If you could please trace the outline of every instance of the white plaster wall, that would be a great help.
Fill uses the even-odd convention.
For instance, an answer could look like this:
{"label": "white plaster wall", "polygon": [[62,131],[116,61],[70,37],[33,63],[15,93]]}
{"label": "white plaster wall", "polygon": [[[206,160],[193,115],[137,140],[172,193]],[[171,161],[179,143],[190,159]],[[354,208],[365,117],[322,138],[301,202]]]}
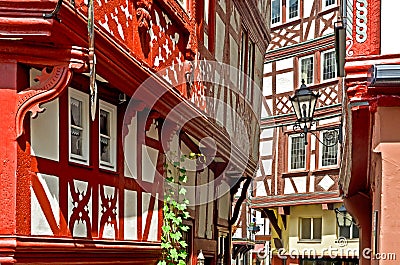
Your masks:
{"label": "white plaster wall", "polygon": [[222,219],[228,220],[229,216],[229,209],[230,209],[229,205],[231,205],[230,198],[230,187],[226,182],[222,181],[221,183],[222,184],[218,186],[218,217]]}
{"label": "white plaster wall", "polygon": [[312,9],[313,3],[314,5],[314,0],[303,0],[303,4],[305,17],[309,17],[309,15]]}
{"label": "white plaster wall", "polygon": [[219,15],[218,16],[217,14],[215,24],[216,22],[215,41],[215,56],[218,61],[222,62],[223,58],[224,51],[225,45],[225,25],[223,21]]}
{"label": "white plaster wall", "polygon": [[272,95],[272,77],[270,76],[266,77],[264,77],[263,82],[263,94],[264,96],[268,96]]}
{"label": "white plaster wall", "polygon": [[142,145],[142,180],[144,181],[153,183],[155,178],[157,161],[158,155],[158,150],[155,149],[148,146]]}
{"label": "white plaster wall", "polygon": [[35,119],[31,118],[31,149],[32,155],[45,158],[56,161],[59,161],[59,103],[58,98],[46,103],[40,106],[46,110],[42,113],[39,113]]}
{"label": "white plaster wall", "polygon": [[257,181],[256,184],[256,192],[255,196],[257,197],[258,196],[267,196],[267,193],[264,185],[264,181]]}
{"label": "white plaster wall", "polygon": [[136,240],[138,239],[137,228],[137,191],[127,190],[125,190],[124,193],[124,239],[127,240]]}
{"label": "white plaster wall", "polygon": [[299,193],[305,193],[306,191],[306,183],[307,177],[294,177],[293,180]]}
{"label": "white plaster wall", "polygon": [[[43,189],[45,192],[46,196],[50,203],[52,213],[58,225],[60,224],[60,219],[59,196],[59,180],[57,176],[48,175],[39,173],[37,173],[37,176]],[[31,225],[31,235],[54,235],[39,203],[37,196],[34,191],[32,185],[31,188]]]}
{"label": "white plaster wall", "polygon": [[207,214],[207,221],[206,236],[208,239],[212,239],[213,234],[214,212],[214,203],[215,199],[214,192],[214,184],[213,179],[214,181],[214,175],[212,171],[210,170],[208,170],[209,174],[209,181],[210,185],[208,185],[208,199],[209,203],[207,205],[208,209]]}
{"label": "white plaster wall", "polygon": [[133,117],[131,123],[127,126],[129,131],[127,135],[124,139],[124,174],[126,177],[133,178],[137,179],[137,116]]}
{"label": "white plaster wall", "polygon": [[240,24],[240,16],[235,6],[231,6],[232,11],[230,19],[230,23],[235,32],[238,33]]}
{"label": "white plaster wall", "polygon": [[276,61],[276,69],[277,71],[293,68],[293,57],[289,57],[291,58],[287,58],[282,60]]}
{"label": "white plaster wall", "polygon": [[293,71],[292,71],[276,75],[276,93],[278,94],[293,91]]}
{"label": "white plaster wall", "polygon": [[271,175],[272,171],[272,159],[264,159],[266,160],[262,160],[262,164],[264,169],[265,174],[267,175]]}
{"label": "white plaster wall", "polygon": [[201,238],[204,238],[206,233],[206,210],[207,204],[202,203],[201,205],[200,202],[205,202],[207,199],[208,194],[207,190],[207,186],[206,186],[202,184],[206,184],[208,180],[206,171],[202,171],[197,173],[197,180],[198,182],[196,196],[196,200],[199,204],[198,209],[198,217],[199,215],[197,230],[197,236]]}
{"label": "white plaster wall", "polygon": [[295,193],[295,191],[293,187],[292,183],[291,183],[289,178],[285,178],[284,181],[284,194],[291,194]]}
{"label": "white plaster wall", "polygon": [[[154,206],[154,211],[152,208],[153,213],[152,215],[148,238],[148,241],[157,241],[158,229],[158,194],[156,194],[156,198]],[[146,222],[149,210],[149,205],[150,199],[152,195],[151,193],[142,193],[142,226],[143,232],[146,225]]]}
{"label": "white plaster wall", "polygon": [[260,142],[260,156],[263,156],[272,155],[272,141],[264,141]]}
{"label": "white plaster wall", "polygon": [[380,19],[381,24],[381,54],[396,54],[400,53],[400,36],[396,29],[400,23],[400,18],[399,14],[400,6],[400,1],[381,0],[381,21]]}

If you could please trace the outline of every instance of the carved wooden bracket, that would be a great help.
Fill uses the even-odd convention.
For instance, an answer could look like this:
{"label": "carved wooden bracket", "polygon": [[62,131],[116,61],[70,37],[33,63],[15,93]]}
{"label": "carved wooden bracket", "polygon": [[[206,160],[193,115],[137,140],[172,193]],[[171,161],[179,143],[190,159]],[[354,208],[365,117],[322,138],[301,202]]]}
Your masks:
{"label": "carved wooden bracket", "polygon": [[36,77],[39,82],[38,84],[19,92],[17,96],[16,123],[16,134],[18,139],[24,132],[23,125],[24,118],[27,113],[31,112],[34,119],[37,115],[37,114],[45,110],[38,105],[47,102],[59,96],[69,84],[72,78],[72,70],[66,65],[62,65],[60,66],[55,66],[51,69],[46,67],[42,70],[42,74],[40,76]]}
{"label": "carved wooden bracket", "polygon": [[150,13],[152,5],[152,0],[138,0],[136,3],[137,8],[136,13],[136,14],[138,21],[138,25],[139,29],[147,31],[148,29],[149,31],[151,17]]}

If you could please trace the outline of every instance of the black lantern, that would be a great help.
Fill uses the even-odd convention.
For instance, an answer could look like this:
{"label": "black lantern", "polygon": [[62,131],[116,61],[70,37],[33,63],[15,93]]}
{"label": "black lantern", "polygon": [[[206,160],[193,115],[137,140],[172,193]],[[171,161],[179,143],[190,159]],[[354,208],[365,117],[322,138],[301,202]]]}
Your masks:
{"label": "black lantern", "polygon": [[299,89],[295,91],[295,95],[292,97],[290,97],[290,100],[294,109],[295,113],[297,117],[297,121],[300,123],[305,123],[313,121],[313,117],[317,101],[317,100],[320,95],[319,93],[315,94],[305,85],[305,82],[303,78],[302,83],[302,84]]}
{"label": "black lantern", "polygon": [[303,137],[304,135],[304,142],[306,146],[308,144],[307,135],[309,132],[312,133],[321,144],[327,147],[329,147],[337,145],[337,142],[341,140],[341,124],[337,130],[337,128],[329,129],[325,129],[325,131],[329,131],[326,138],[326,141],[321,141],[317,136],[317,135],[310,130],[313,123],[314,116],[314,112],[316,107],[317,100],[320,96],[320,93],[313,93],[305,84],[304,78],[302,84],[298,90],[296,90],[294,96],[289,98],[292,104],[297,120],[294,126],[294,131],[300,132]]}
{"label": "black lantern", "polygon": [[352,219],[351,215],[348,213],[344,205],[343,204],[340,208],[336,208],[335,210],[338,226],[341,228],[347,228],[351,226],[353,222]]}

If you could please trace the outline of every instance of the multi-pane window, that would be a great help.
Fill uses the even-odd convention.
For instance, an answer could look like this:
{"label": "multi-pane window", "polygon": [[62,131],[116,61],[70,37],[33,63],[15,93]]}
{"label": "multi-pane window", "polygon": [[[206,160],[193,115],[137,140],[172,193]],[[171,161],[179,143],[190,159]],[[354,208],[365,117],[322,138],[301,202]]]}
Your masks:
{"label": "multi-pane window", "polygon": [[313,56],[309,56],[300,59],[300,81],[303,80],[305,81],[305,84],[312,84],[313,82],[313,76],[314,64],[314,60]]}
{"label": "multi-pane window", "polygon": [[99,151],[100,167],[102,168],[115,170],[116,166],[115,157],[116,159],[116,107],[110,104],[100,100],[99,123]]}
{"label": "multi-pane window", "polygon": [[300,239],[305,240],[321,240],[322,236],[322,218],[300,218]]}
{"label": "multi-pane window", "polygon": [[289,159],[290,163],[290,168],[291,170],[298,169],[304,169],[305,167],[305,163],[306,159],[305,140],[303,136],[292,136],[288,139],[290,139],[290,155]]}
{"label": "multi-pane window", "polygon": [[288,15],[289,19],[295,18],[299,16],[299,0],[288,0]]}
{"label": "multi-pane window", "polygon": [[354,239],[359,238],[359,229],[355,223],[354,222],[352,217],[348,214],[345,217],[349,219],[345,221],[348,223],[352,222],[351,223],[350,225],[343,226],[339,226],[339,237],[343,237],[349,239]]}
{"label": "multi-pane window", "polygon": [[323,131],[322,134],[323,145],[322,146],[322,155],[321,162],[323,167],[335,165],[337,165],[338,161],[338,146],[337,142],[338,132],[336,131]]}
{"label": "multi-pane window", "polygon": [[324,0],[325,6],[329,6],[335,4],[335,0]]}
{"label": "multi-pane window", "polygon": [[69,91],[69,158],[71,161],[86,164],[88,164],[88,156],[89,152],[88,147],[89,138],[88,109],[88,95],[77,90],[70,88]]}
{"label": "multi-pane window", "polygon": [[254,61],[255,45],[253,41],[249,39],[248,42],[248,47],[247,70],[247,76],[246,95],[246,99],[251,102],[253,90],[254,67]]}
{"label": "multi-pane window", "polygon": [[271,24],[277,23],[281,21],[281,1],[279,0],[272,0],[271,3]]}
{"label": "multi-pane window", "polygon": [[333,51],[330,51],[322,53],[323,67],[322,71],[323,77],[322,79],[325,80],[331,79],[336,77],[336,63],[335,52]]}

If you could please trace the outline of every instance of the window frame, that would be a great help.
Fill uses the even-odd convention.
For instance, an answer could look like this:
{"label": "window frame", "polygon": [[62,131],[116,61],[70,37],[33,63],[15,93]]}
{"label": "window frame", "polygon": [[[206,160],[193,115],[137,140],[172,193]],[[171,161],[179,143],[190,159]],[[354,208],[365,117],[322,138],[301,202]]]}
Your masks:
{"label": "window frame", "polygon": [[289,5],[291,0],[286,0],[286,15],[288,23],[290,21],[292,21],[298,19],[300,16],[300,1],[298,0],[294,0],[297,1],[297,15],[291,18],[290,17],[290,5]]}
{"label": "window frame", "polygon": [[[352,221],[349,232],[350,237],[346,237],[345,235],[341,234],[341,230],[340,226],[337,225],[337,237],[340,238],[345,238],[349,240],[355,240],[360,238],[359,229],[355,223],[354,224],[354,220],[352,217]],[[358,237],[354,237],[354,231],[355,228],[358,229]]]}
{"label": "window frame", "polygon": [[[320,143],[319,154],[319,158],[318,162],[319,168],[328,168],[337,167],[339,164],[339,143],[338,143],[335,145],[330,147],[326,147],[326,146]],[[333,148],[331,147],[336,147],[336,164],[328,165],[323,166],[324,153],[324,149],[327,148]],[[319,136],[322,142],[324,142],[324,136],[325,134],[330,132],[330,130],[322,130],[321,132],[320,130]],[[338,134],[339,133],[336,129],[336,133]]]}
{"label": "window frame", "polygon": [[308,75],[307,78],[305,80],[305,84],[308,85],[313,85],[315,81],[315,61],[314,54],[309,55],[305,56],[299,58],[299,82],[301,85],[303,77],[302,76],[302,61],[311,58],[312,60],[312,80],[309,84],[308,81]]}
{"label": "window frame", "polygon": [[[99,168],[109,170],[115,171],[117,164],[117,147],[116,149],[117,141],[117,106],[102,100],[99,100],[99,115],[98,113],[99,120],[98,124],[99,142],[98,147],[99,145]],[[101,114],[101,110],[108,112],[110,116],[110,122],[109,126],[110,131],[108,136],[110,141],[110,162],[102,160],[101,155],[102,155],[101,146],[101,139],[102,135],[100,125],[101,127],[101,120],[100,116]]]}
{"label": "window frame", "polygon": [[[312,241],[316,242],[320,242],[322,241],[323,233],[323,220],[322,216],[318,216],[320,217],[299,217],[299,241],[307,242]],[[303,228],[303,220],[305,219],[309,219],[311,220],[310,225],[310,238],[302,238]],[[321,238],[314,238],[314,220],[317,219],[321,219],[321,223],[320,232]]]}
{"label": "window frame", "polygon": [[[89,147],[90,149],[89,138],[90,133],[89,118],[89,95],[83,92],[73,88],[69,86],[68,91],[68,139],[69,161],[72,162],[85,165],[89,165],[90,152]],[[82,155],[73,154],[71,150],[71,141],[72,143],[71,134],[71,129],[73,125],[71,123],[71,97],[78,101],[82,102],[82,111],[81,115],[82,123]]]}
{"label": "window frame", "polygon": [[279,20],[275,22],[273,22],[273,13],[272,1],[274,1],[274,0],[271,1],[271,26],[278,25],[282,23],[282,0],[275,0],[275,1],[278,1],[279,3]]}
{"label": "window frame", "polygon": [[[337,68],[335,58],[336,54],[334,49],[330,49],[321,52],[321,80],[324,81],[329,81],[334,79],[337,78]],[[334,76],[330,78],[326,79],[324,77],[324,69],[326,54],[331,53],[333,52],[333,63],[334,71]]]}
{"label": "window frame", "polygon": [[332,0],[334,1],[332,4],[326,5],[326,1],[328,0],[322,0],[322,6],[324,10],[327,9],[332,8],[330,7],[336,6],[337,2],[336,4],[336,0]]}
{"label": "window frame", "polygon": [[304,167],[298,168],[292,168],[292,150],[293,138],[303,138],[304,140],[304,136],[302,136],[299,134],[292,134],[288,136],[288,171],[290,172],[297,171],[301,171],[306,170],[307,162],[307,149],[305,143],[304,146]]}

